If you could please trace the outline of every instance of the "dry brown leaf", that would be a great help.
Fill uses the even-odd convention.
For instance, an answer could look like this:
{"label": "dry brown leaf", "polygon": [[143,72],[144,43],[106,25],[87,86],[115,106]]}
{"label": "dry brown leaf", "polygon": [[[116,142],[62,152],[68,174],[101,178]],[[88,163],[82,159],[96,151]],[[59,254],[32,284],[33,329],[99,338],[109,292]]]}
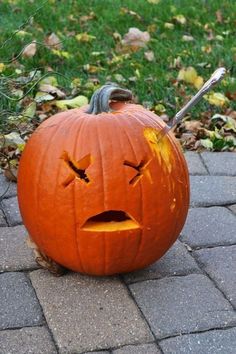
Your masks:
{"label": "dry brown leaf", "polygon": [[123,46],[129,47],[134,50],[138,50],[138,49],[146,46],[146,45],[150,40],[150,34],[146,31],[144,32],[139,30],[138,28],[132,27],[131,29],[130,27],[128,33],[125,34],[124,37],[121,42]]}
{"label": "dry brown leaf", "polygon": [[185,127],[187,131],[196,132],[200,129],[202,128],[202,123],[200,121],[196,120],[191,120],[193,121],[186,121],[184,122],[185,126]]}
{"label": "dry brown leaf", "polygon": [[48,84],[42,84],[41,86],[40,84],[39,90],[44,93],[48,93],[59,98],[64,98],[66,96],[65,93],[56,87],[52,85]]}
{"label": "dry brown leaf", "polygon": [[223,23],[223,18],[221,10],[217,10],[215,14],[216,16],[217,22],[219,23]]}
{"label": "dry brown leaf", "polygon": [[61,49],[62,47],[61,41],[58,36],[54,33],[51,33],[50,35],[46,37],[44,41],[47,46],[52,47],[55,49]]}
{"label": "dry brown leaf", "polygon": [[25,58],[28,58],[33,57],[36,53],[37,48],[36,43],[34,40],[33,42],[26,46],[22,52],[22,56]]}

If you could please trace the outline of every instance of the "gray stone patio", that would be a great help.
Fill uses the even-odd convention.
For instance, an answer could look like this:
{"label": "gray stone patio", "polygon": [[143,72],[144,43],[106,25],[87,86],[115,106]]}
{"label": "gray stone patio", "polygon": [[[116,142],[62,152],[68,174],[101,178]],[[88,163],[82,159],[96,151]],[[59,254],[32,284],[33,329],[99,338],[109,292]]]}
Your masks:
{"label": "gray stone patio", "polygon": [[178,240],[162,259],[147,269],[121,276],[99,278],[86,276],[70,272],[62,277],[57,278],[37,266],[25,242],[26,234],[19,212],[16,195],[16,185],[7,182],[0,173],[0,279],[0,354],[77,354],[81,353],[144,354],[236,354],[236,348],[236,153],[211,153],[205,152],[200,155],[187,151],[186,156],[191,177],[191,205],[186,224]]}

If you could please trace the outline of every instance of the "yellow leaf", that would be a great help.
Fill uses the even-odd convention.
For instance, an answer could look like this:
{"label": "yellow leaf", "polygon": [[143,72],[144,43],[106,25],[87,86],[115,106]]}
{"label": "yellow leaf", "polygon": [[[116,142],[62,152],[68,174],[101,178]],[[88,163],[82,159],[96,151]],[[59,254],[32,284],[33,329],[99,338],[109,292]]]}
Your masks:
{"label": "yellow leaf", "polygon": [[147,3],[153,4],[157,4],[161,1],[159,0],[146,0],[149,2]]}
{"label": "yellow leaf", "polygon": [[224,94],[217,92],[212,92],[204,96],[204,100],[205,99],[211,104],[219,107],[223,107],[224,105],[228,104],[229,100],[228,99]]}
{"label": "yellow leaf", "polygon": [[55,101],[56,106],[61,109],[74,108],[78,108],[83,106],[89,103],[87,97],[80,95],[72,99],[64,100],[59,100]]}
{"label": "yellow leaf", "polygon": [[187,67],[189,68],[184,68],[180,70],[177,78],[179,81],[183,81],[192,85],[198,89],[203,85],[203,78],[200,76],[198,76],[197,71],[192,67]]}
{"label": "yellow leaf", "polygon": [[96,37],[91,35],[86,32],[82,33],[80,33],[75,36],[76,39],[81,42],[89,42],[95,39],[96,39]]}
{"label": "yellow leaf", "polygon": [[199,90],[203,85],[204,81],[202,77],[200,76],[198,76],[194,83],[194,86]]}
{"label": "yellow leaf", "polygon": [[6,64],[0,63],[0,73],[4,71],[6,66],[4,65]]}
{"label": "yellow leaf", "polygon": [[60,57],[60,58],[64,58],[68,59],[72,57],[72,55],[66,51],[61,51],[56,49],[52,49],[52,53]]}

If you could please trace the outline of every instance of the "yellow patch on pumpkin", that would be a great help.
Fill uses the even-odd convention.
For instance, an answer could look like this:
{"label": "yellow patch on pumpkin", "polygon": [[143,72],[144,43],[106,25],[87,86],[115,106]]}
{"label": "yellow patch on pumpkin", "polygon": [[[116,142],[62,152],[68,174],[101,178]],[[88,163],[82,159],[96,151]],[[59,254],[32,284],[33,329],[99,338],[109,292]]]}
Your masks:
{"label": "yellow patch on pumpkin", "polygon": [[167,170],[170,174],[172,170],[172,157],[171,159],[172,153],[171,146],[169,140],[167,136],[165,136],[160,139],[159,135],[159,131],[153,128],[145,128],[144,131],[144,136],[148,142],[149,145],[153,153],[157,158],[160,164],[164,166]]}

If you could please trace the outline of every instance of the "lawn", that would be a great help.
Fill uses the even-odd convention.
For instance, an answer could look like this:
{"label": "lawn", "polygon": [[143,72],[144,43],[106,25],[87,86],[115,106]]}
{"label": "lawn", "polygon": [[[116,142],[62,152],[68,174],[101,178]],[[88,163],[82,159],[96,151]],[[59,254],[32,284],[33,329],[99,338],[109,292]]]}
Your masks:
{"label": "lawn", "polygon": [[[195,144],[201,137],[211,141],[204,146],[214,150],[233,149],[236,144],[233,135],[236,131],[235,121],[236,95],[236,48],[235,44],[236,28],[235,24],[236,2],[232,0],[108,0],[73,0],[61,1],[51,0],[45,1],[1,0],[0,5],[0,74],[1,96],[1,128],[4,133],[11,131],[22,121],[22,112],[28,109],[25,115],[32,130],[38,123],[59,109],[49,101],[34,103],[35,96],[39,90],[38,80],[45,74],[50,73],[58,80],[48,82],[61,89],[68,99],[81,94],[89,99],[96,88],[108,81],[113,81],[132,90],[138,102],[153,110],[168,121],[197,90],[196,78],[207,80],[213,71],[220,66],[226,66],[228,74],[223,81],[215,90],[218,94],[207,99],[203,99],[187,118],[200,123],[211,133],[203,132],[200,128],[195,132],[190,123],[187,128],[183,123],[176,131],[185,146],[191,149],[199,148],[199,144]],[[148,35],[148,41],[143,40],[136,47],[124,41],[128,32],[133,26]],[[192,144],[181,136],[186,133],[195,134],[196,139]],[[36,43],[21,54],[23,47],[35,39]],[[185,69],[190,67],[194,68],[190,73],[190,78],[182,75]],[[211,119],[217,112],[226,118],[215,118],[214,123]],[[32,102],[35,109],[29,113]]]}

